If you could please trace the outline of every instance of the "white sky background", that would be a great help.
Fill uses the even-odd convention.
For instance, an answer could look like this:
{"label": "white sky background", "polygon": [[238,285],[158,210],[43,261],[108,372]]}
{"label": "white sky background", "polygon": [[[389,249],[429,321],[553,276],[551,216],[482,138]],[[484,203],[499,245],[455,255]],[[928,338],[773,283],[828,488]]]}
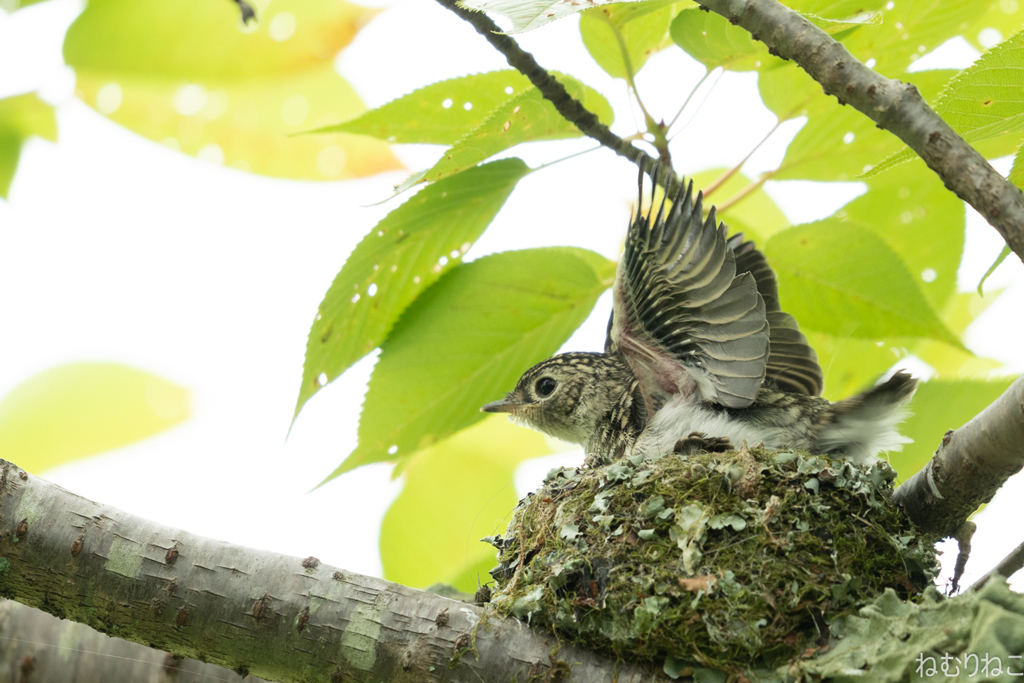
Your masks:
{"label": "white sky background", "polygon": [[[0,395],[42,370],[72,361],[117,361],[156,373],[192,390],[194,413],[185,424],[144,442],[46,473],[47,478],[90,498],[169,525],[240,544],[320,559],[358,573],[381,574],[377,543],[380,519],[401,485],[390,481],[390,465],[367,466],[306,494],[354,448],[357,416],[372,360],[367,359],[310,401],[285,442],[300,379],[307,331],[320,299],[352,248],[397,203],[366,207],[385,198],[405,174],[391,173],[355,182],[305,183],[254,176],[181,155],[115,125],[73,98],[73,76],[61,59],[62,36],[83,5],[76,0],[52,0],[8,16],[0,10],[0,97],[36,90],[58,107],[59,144],[33,139],[25,147],[9,200],[0,204]],[[550,245],[580,245],[616,259],[635,194],[636,168],[602,149],[525,178],[469,258],[501,250]],[[390,0],[336,63],[372,108],[435,80],[507,67],[503,59],[470,28],[431,0]],[[726,75],[672,148],[678,171],[689,173],[740,160],[776,123],[757,98],[754,74]],[[573,16],[519,38],[546,68],[569,72],[608,96],[617,112],[616,133],[627,135],[636,130],[623,84],[606,76],[586,55]],[[1001,359],[1015,372],[1024,371],[1023,270],[1011,256],[986,287],[1012,287],[968,333],[967,343],[975,352]],[[977,518],[980,527],[966,579],[968,584],[1024,539],[1024,529],[1015,521],[1024,484],[1016,481]],[[653,57],[637,79],[643,98],[656,117],[670,119],[704,69],[675,48]],[[825,217],[862,190],[858,183],[824,185],[790,181],[765,186],[794,223]],[[969,209],[967,260],[961,272],[962,288],[971,290],[1003,245],[994,231]],[[744,168],[748,176],[775,167],[801,122],[787,122]],[[564,350],[597,350],[602,346],[608,297]],[[594,145],[584,139],[512,150],[534,166]],[[580,460],[570,453],[525,466],[516,480],[520,494],[535,487],[549,466]],[[917,65],[965,66],[978,54],[962,40]],[[442,148],[404,146],[396,150],[411,172],[430,166]]]}

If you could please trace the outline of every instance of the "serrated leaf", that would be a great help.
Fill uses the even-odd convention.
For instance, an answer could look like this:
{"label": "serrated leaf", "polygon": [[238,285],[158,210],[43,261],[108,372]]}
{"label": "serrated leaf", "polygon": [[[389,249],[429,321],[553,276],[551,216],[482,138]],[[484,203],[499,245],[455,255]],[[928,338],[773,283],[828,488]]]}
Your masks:
{"label": "serrated leaf", "polygon": [[1013,378],[996,380],[933,380],[920,385],[910,405],[912,415],[900,428],[900,432],[915,442],[904,446],[901,452],[888,454],[890,461],[899,476],[897,481],[903,482],[924,466],[931,458],[947,430],[959,428],[999,397],[1012,383]]}
{"label": "serrated leaf", "polygon": [[411,305],[386,340],[370,383],[359,426],[359,445],[327,480],[356,467],[385,460],[406,459],[417,452],[484,418],[479,407],[511,390],[524,370],[555,352],[587,316],[599,296],[614,279],[614,264],[591,251],[573,248],[548,248],[499,253],[462,265],[449,272]]}
{"label": "serrated leaf", "polygon": [[1014,157],[1014,160],[1007,178],[1009,181],[1018,187],[1024,187],[1024,156],[1022,156],[1022,152],[1024,147],[1018,149]]}
{"label": "serrated leaf", "polygon": [[187,419],[190,413],[190,391],[158,376],[128,366],[111,363],[73,363],[42,372],[21,383],[0,400],[0,451],[5,458],[34,473],[135,442],[168,429]]}
{"label": "serrated leaf", "polygon": [[[421,182],[433,182],[455,174],[518,144],[531,141],[563,139],[583,136],[582,132],[559,114],[552,103],[543,97],[539,90],[531,87],[498,106],[481,123],[452,146],[434,166],[401,187]],[[607,100],[596,91],[570,77],[561,76],[560,80],[571,95],[607,125],[613,121],[613,112]]]}
{"label": "serrated leaf", "polygon": [[349,121],[316,129],[313,133],[336,132],[366,135],[394,143],[454,144],[466,135],[466,131],[477,127],[500,105],[533,86],[527,78],[515,70],[509,69],[454,78],[426,86]]}
{"label": "serrated leaf", "polygon": [[306,401],[328,382],[332,381],[358,360],[382,343],[405,308],[430,285],[452,268],[491,222],[521,178],[530,170],[520,159],[511,158],[480,166],[426,187],[390,213],[359,243],[331,285],[319,307],[308,338],[302,381],[295,411],[296,417]]}
{"label": "serrated leaf", "polygon": [[146,137],[190,154],[253,172],[279,177],[331,180],[365,176],[401,167],[384,143],[363,137],[338,134],[294,137],[290,134],[360,114],[365,108],[355,91],[333,68],[334,57],[376,12],[341,0],[275,0],[255,24],[242,31],[236,4],[203,0],[93,0],[70,28],[64,43],[65,61],[76,70],[78,96],[113,120]]}
{"label": "serrated leaf", "polygon": [[0,197],[7,198],[8,194],[18,163],[22,146],[29,136],[36,135],[55,142],[57,138],[57,127],[53,108],[42,101],[34,94],[25,94],[17,96],[0,99]]}
{"label": "serrated leaf", "polygon": [[[763,188],[760,187],[751,192],[741,201],[718,213],[718,217],[730,227],[730,234],[741,232],[761,245],[773,234],[790,226],[788,219]],[[705,208],[726,202],[738,193],[748,188],[752,180],[738,171],[722,184],[704,203]],[[724,167],[702,171],[693,175],[694,188],[703,190],[729,170]]]}
{"label": "serrated leaf", "polygon": [[778,275],[782,306],[799,321],[801,327],[835,335],[879,339],[891,336],[903,336],[935,339],[960,347],[959,339],[943,325],[902,261],[884,241],[870,231],[850,224],[821,221],[791,228],[775,234],[766,244],[765,254]]}
{"label": "serrated leaf", "polygon": [[676,11],[676,3],[672,0],[656,0],[645,2],[618,3],[592,8],[581,13],[579,29],[585,48],[598,65],[612,77],[626,79],[639,73],[650,56],[670,44],[669,28]]}
{"label": "serrated leaf", "polygon": [[495,549],[479,540],[485,536],[503,533],[517,497],[513,476],[518,465],[525,460],[552,452],[547,439],[538,432],[514,425],[503,416],[488,416],[480,422],[417,454],[403,471],[404,486],[401,493],[388,509],[381,526],[380,549],[385,578],[410,587],[421,587],[441,582],[471,593],[481,584],[491,580],[487,573],[495,564]]}
{"label": "serrated leaf", "polygon": [[[888,131],[878,129],[872,120],[854,108],[833,106],[809,114],[809,121],[797,134],[787,149],[785,157],[774,179],[805,179],[835,181],[848,181],[870,171],[873,164],[901,147],[903,143]],[[915,84],[926,100],[933,100],[954,71],[950,70],[932,70],[905,75],[903,79]]]}
{"label": "serrated leaf", "polygon": [[[1016,34],[980,57],[975,63],[952,78],[936,101],[934,109],[959,135],[972,144],[987,140],[998,139],[999,145],[984,150],[988,156],[999,156],[1013,152],[1024,138],[1024,93],[1019,86],[1024,74],[1024,32]],[[917,157],[913,151],[906,147],[882,161],[872,173],[878,173]]]}

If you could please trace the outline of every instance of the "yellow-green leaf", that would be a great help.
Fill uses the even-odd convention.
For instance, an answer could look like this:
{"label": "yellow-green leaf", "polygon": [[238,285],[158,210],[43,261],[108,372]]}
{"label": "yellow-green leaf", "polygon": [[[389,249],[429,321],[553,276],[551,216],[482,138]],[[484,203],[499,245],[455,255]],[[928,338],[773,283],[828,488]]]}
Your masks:
{"label": "yellow-green leaf", "polygon": [[0,99],[0,197],[6,198],[17,167],[24,141],[31,135],[36,135],[55,142],[57,138],[56,120],[52,107],[43,102],[33,93]]}
{"label": "yellow-green leaf", "polygon": [[319,307],[308,337],[302,382],[295,412],[296,417],[306,401],[328,382],[332,381],[358,360],[382,343],[404,309],[445,272],[454,266],[491,222],[518,182],[530,170],[520,159],[511,158],[480,166],[426,187],[390,213],[359,243],[331,285]]}
{"label": "yellow-green leaf", "polygon": [[803,328],[841,336],[847,335],[877,340],[892,336],[931,338],[956,346],[961,345],[957,337],[940,320],[903,262],[883,240],[867,229],[833,220],[797,226],[775,234],[766,244],[765,254],[778,275],[782,307],[793,315]]}
{"label": "yellow-green leaf", "polygon": [[393,143],[420,143],[453,145],[465,136],[467,131],[476,128],[498,107],[533,86],[527,78],[515,70],[508,69],[449,79],[426,86],[346,122],[317,129],[313,133],[338,132],[367,135]]}
{"label": "yellow-green leaf", "polygon": [[479,541],[485,536],[503,533],[517,500],[513,477],[516,467],[524,460],[552,452],[548,440],[539,433],[510,423],[504,416],[489,416],[477,424],[417,454],[403,470],[404,489],[386,512],[381,526],[380,549],[385,578],[412,587],[423,587],[440,582],[470,593],[491,579],[487,573],[496,564],[494,547]]}
{"label": "yellow-green leaf", "polygon": [[484,418],[479,407],[511,391],[523,370],[554,353],[589,314],[598,297],[614,279],[614,264],[594,252],[573,248],[545,248],[500,253],[462,264],[450,271],[410,306],[387,338],[372,376],[359,425],[359,445],[328,479],[365,464],[387,460],[403,460]]}
{"label": "yellow-green leaf", "polygon": [[[743,200],[718,213],[718,217],[730,227],[730,234],[741,232],[761,245],[772,235],[790,226],[789,220],[761,186],[746,195]],[[704,202],[705,210],[711,206],[724,203],[741,191],[748,191],[752,180],[738,171],[716,189]],[[695,190],[703,190],[723,175],[728,169],[715,167],[692,175]]]}
{"label": "yellow-green leaf", "polygon": [[34,473],[135,442],[170,428],[184,421],[190,414],[190,391],[158,376],[128,366],[111,363],[75,363],[47,370],[21,383],[0,400],[0,452],[5,458]]}
{"label": "yellow-green leaf", "polygon": [[628,79],[638,73],[651,55],[671,44],[669,28],[676,11],[676,4],[671,0],[656,0],[642,3],[621,3],[604,5],[587,10],[581,14],[579,28],[584,45],[592,57],[605,72],[616,78]]}
{"label": "yellow-green leaf", "polygon": [[332,61],[376,12],[341,0],[275,0],[251,28],[243,29],[235,3],[204,0],[92,0],[68,31],[64,47],[65,60],[76,70],[78,95],[110,118],[144,136],[208,160],[271,176],[323,180],[364,176],[400,167],[385,144],[365,137],[340,134],[289,137],[294,133],[356,116],[365,108],[350,84],[335,72]]}

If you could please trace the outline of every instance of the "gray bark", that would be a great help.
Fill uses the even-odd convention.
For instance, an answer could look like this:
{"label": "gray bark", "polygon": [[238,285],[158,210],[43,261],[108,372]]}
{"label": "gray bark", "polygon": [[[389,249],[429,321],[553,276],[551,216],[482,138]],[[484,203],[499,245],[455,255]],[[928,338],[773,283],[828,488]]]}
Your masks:
{"label": "gray bark", "polygon": [[570,672],[573,681],[605,681],[613,670],[620,681],[651,680],[660,676],[649,668],[623,663],[557,641],[552,634],[536,632],[520,621],[487,615],[480,607],[327,566],[312,558],[302,559],[236,546],[156,524],[75,495],[0,459],[0,595],[110,635],[163,651],[275,681],[471,681],[475,683],[554,677]]}

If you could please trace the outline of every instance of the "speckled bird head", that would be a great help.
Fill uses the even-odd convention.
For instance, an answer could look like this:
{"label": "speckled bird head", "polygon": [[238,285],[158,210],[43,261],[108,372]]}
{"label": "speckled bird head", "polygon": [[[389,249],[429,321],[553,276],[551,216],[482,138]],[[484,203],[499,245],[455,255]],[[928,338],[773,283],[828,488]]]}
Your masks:
{"label": "speckled bird head", "polygon": [[567,353],[554,356],[527,370],[518,381],[515,389],[503,399],[483,406],[482,411],[508,413],[518,422],[560,439],[585,446],[624,390],[628,389],[633,380],[632,372],[618,357],[599,353]]}

